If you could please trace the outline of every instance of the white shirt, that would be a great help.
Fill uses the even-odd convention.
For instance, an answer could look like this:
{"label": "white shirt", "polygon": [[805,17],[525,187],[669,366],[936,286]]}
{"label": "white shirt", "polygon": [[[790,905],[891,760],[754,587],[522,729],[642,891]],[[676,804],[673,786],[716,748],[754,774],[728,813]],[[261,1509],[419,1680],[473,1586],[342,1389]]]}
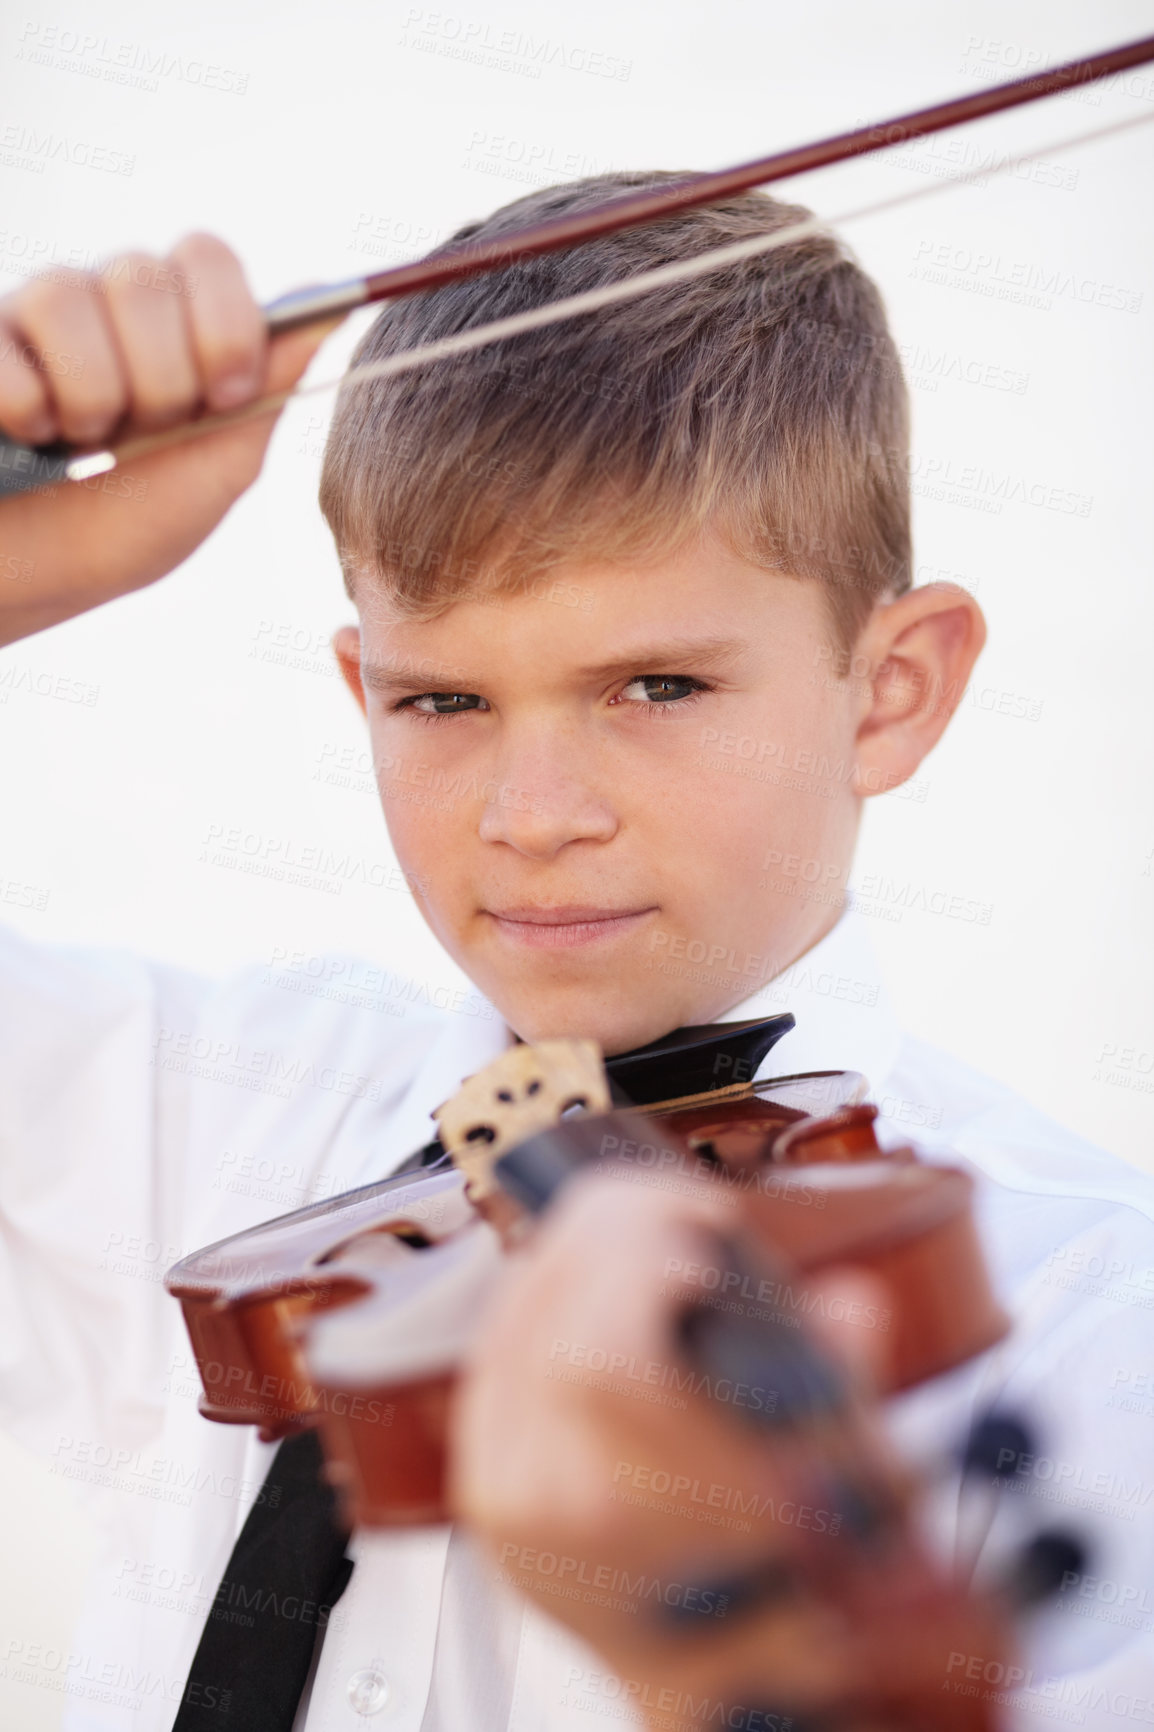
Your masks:
{"label": "white shirt", "polygon": [[[178,1307],[163,1291],[163,1273],[179,1256],[279,1213],[387,1174],[431,1135],[429,1112],[512,1039],[491,1005],[470,994],[437,1009],[420,990],[348,957],[282,973],[258,968],[218,985],[123,954],[51,949],[0,934],[0,1417],[91,1503],[105,1537],[88,1601],[61,1679],[71,1732],[160,1732],[170,1726],[223,1568],[273,1454],[248,1429],[210,1424],[196,1414],[198,1382]],[[945,1689],[1012,1692],[1008,1723],[1036,1728],[1051,1719],[1098,1729],[1154,1721],[1154,1247],[1149,1188],[1139,1173],[1060,1129],[1006,1090],[899,1031],[860,917],[850,914],[810,953],[726,1019],[788,1007],[799,1025],[771,1054],[761,1074],[850,1068],[867,1075],[888,1136],[930,1142],[979,1176],[979,1216],[988,1259],[1016,1327],[1006,1343],[892,1406],[891,1422],[907,1448],[923,1457],[941,1451],[974,1410],[996,1400],[1030,1413],[1040,1435],[1037,1458],[1002,1497],[988,1549],[1003,1556],[1018,1536],[1060,1521],[1089,1535],[1094,1559],[1028,1633],[1027,1678],[1006,1680],[976,1655],[957,1661]],[[549,1617],[515,1599],[456,1528],[354,1537],[355,1573],[330,1623],[297,1722],[298,1732],[573,1732],[606,1717],[635,1724],[621,1682]],[[938,1520],[947,1541],[956,1514],[945,1480]]]}

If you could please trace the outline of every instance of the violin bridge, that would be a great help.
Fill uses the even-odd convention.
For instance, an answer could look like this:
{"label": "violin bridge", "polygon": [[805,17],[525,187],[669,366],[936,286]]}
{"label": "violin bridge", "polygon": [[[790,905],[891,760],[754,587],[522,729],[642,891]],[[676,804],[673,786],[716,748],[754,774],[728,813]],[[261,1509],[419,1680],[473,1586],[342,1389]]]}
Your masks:
{"label": "violin bridge", "polygon": [[599,1046],[593,1041],[562,1039],[513,1046],[481,1071],[465,1080],[457,1094],[433,1112],[443,1145],[465,1177],[472,1201],[483,1201],[499,1189],[492,1175],[497,1158],[528,1138],[558,1123],[565,1112],[577,1106],[595,1114],[611,1110],[609,1086]]}

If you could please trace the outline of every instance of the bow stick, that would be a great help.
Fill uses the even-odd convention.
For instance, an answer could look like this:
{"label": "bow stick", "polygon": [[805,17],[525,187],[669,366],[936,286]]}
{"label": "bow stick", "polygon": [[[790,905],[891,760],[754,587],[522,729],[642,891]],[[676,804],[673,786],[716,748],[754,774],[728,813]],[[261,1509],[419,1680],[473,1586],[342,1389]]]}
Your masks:
{"label": "bow stick", "polygon": [[[822,167],[903,144],[1108,77],[1154,60],[1154,35],[1063,64],[1059,67],[743,164],[615,198],[591,210],[551,219],[485,242],[462,244],[420,260],[338,284],[290,292],[263,308],[270,336],[339,317],[365,305],[426,291],[621,230],[658,221],[676,212],[715,203],[735,194]],[[63,442],[35,448],[0,435],[0,497],[65,480],[83,480],[111,469],[125,455],[137,456],[280,405],[284,397],[218,415],[204,416],[183,426],[104,450],[84,452]]]}

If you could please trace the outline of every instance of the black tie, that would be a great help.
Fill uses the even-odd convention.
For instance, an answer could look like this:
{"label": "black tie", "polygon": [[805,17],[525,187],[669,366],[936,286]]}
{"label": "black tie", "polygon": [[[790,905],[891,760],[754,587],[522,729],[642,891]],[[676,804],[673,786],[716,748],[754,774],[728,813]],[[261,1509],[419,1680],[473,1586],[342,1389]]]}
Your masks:
{"label": "black tie", "polygon": [[338,1522],[334,1493],[320,1477],[322,1456],[316,1431],[308,1430],[283,1440],[271,1463],[260,1494],[233,1549],[190,1670],[172,1732],[289,1732],[310,1668],[315,1642],[347,1585],[354,1565],[344,1554],[349,1533]]}

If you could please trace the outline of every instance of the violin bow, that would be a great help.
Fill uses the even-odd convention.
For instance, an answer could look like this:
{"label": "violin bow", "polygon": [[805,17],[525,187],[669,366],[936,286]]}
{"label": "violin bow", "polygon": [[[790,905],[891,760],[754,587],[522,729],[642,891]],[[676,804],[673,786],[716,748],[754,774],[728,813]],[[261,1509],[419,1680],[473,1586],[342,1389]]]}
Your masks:
{"label": "violin bow", "polygon": [[[550,219],[483,242],[466,242],[419,260],[336,284],[288,292],[263,308],[270,337],[341,317],[363,306],[429,290],[623,230],[659,221],[674,213],[715,203],[746,190],[913,141],[1106,78],[1154,60],[1154,35],[1041,72],[743,164],[614,198],[590,210]],[[68,480],[83,481],[116,467],[118,463],[273,410],[298,393],[288,392],[228,411],[201,417],[176,428],[132,438],[108,449],[85,452],[63,442],[33,448],[0,435],[0,496]],[[509,321],[464,334],[463,348],[513,334]],[[816,218],[776,236],[778,242],[830,225]],[[541,324],[559,316],[561,303],[542,309]],[[723,253],[740,256],[737,247],[706,256],[720,267]],[[401,369],[381,362],[377,374]],[[439,346],[443,353],[452,353],[454,339]],[[515,328],[530,328],[523,315]],[[630,290],[629,281],[613,288]]]}

